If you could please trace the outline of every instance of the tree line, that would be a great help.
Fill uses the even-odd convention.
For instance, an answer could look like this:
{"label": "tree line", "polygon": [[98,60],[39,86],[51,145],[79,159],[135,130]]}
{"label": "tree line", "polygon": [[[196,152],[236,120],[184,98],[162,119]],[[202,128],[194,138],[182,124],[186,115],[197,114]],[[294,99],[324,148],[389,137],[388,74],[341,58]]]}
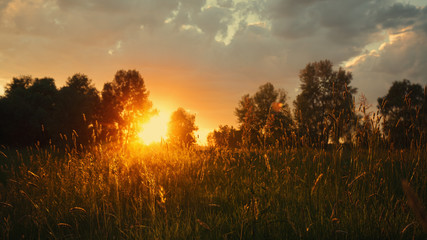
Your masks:
{"label": "tree line", "polygon": [[[362,95],[359,106],[356,106],[355,96],[357,89],[351,86],[352,73],[341,68],[334,70],[333,65],[328,59],[316,62],[309,63],[299,72],[300,86],[300,93],[293,102],[292,111],[285,90],[276,88],[270,83],[262,84],[254,94],[245,94],[238,103],[235,112],[238,122],[237,128],[227,125],[221,126],[209,134],[208,141],[211,146],[237,148],[243,147],[306,146],[324,148],[332,144],[345,143],[357,143],[362,146],[377,144],[387,144],[399,148],[414,146],[425,146],[427,137],[427,89],[408,80],[394,82],[386,96],[378,98],[378,112],[371,112],[366,98]],[[111,82],[105,83],[101,92],[96,89],[91,81],[86,75],[78,73],[69,78],[64,86],[58,89],[53,78],[33,78],[29,76],[16,77],[5,87],[5,95],[0,97],[0,145],[25,146],[36,144],[71,144],[85,145],[101,141],[117,141],[125,143],[134,138],[141,125],[157,113],[149,97],[144,80],[137,70],[118,70]],[[168,129],[169,142],[175,145],[188,146],[197,142],[194,133],[198,128],[195,124],[195,116],[180,108],[172,114]]]}
{"label": "tree line", "polygon": [[307,64],[299,73],[300,85],[300,93],[293,102],[293,110],[292,114],[287,99],[286,92],[282,89],[276,89],[270,82],[259,87],[258,91],[254,95],[247,94],[242,97],[235,111],[239,125],[237,129],[229,125],[221,126],[209,134],[208,141],[210,145],[220,147],[260,147],[283,146],[305,146],[321,148],[339,144],[357,144],[363,147],[381,144],[398,148],[414,147],[426,147],[427,139],[427,88],[406,80],[394,82],[386,96],[378,98],[378,112],[369,112],[370,107],[364,95],[360,98],[359,106],[356,106],[355,96],[357,89],[351,86],[352,73],[341,68],[334,70],[333,65],[328,59]]}
{"label": "tree line", "polygon": [[[42,145],[53,144],[57,145],[64,144],[73,144],[82,146],[103,141],[113,141],[125,143],[134,138],[144,122],[157,113],[152,103],[149,99],[149,93],[139,72],[135,70],[118,70],[115,75],[113,81],[105,83],[101,92],[97,90],[92,82],[86,75],[78,73],[69,78],[60,90],[56,86],[53,78],[33,78],[29,76],[15,77],[5,88],[5,95],[0,97],[0,145],[4,145],[20,147],[38,144]],[[169,124],[169,138],[172,143],[176,144],[184,142],[191,145],[195,142],[194,132],[197,128],[195,124],[195,116],[188,113],[180,107],[172,116],[172,120]]]}

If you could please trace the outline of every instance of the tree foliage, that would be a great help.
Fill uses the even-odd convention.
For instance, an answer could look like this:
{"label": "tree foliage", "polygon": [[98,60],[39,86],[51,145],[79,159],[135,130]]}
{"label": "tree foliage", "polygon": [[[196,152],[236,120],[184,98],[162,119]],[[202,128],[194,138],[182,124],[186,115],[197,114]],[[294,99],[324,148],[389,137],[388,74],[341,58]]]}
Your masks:
{"label": "tree foliage", "polygon": [[47,127],[53,125],[54,121],[53,117],[55,109],[55,103],[58,92],[53,79],[49,78],[35,79],[29,76],[22,76],[17,78],[13,78],[12,82],[6,86],[5,97],[0,99],[0,127],[0,144],[4,144],[22,146],[32,144],[38,141],[43,142],[49,140],[48,136],[53,130]]}
{"label": "tree foliage", "polygon": [[400,148],[405,147],[409,147],[413,140],[415,143],[426,142],[427,130],[427,106],[426,85],[424,89],[418,84],[413,84],[408,80],[405,79],[401,81],[395,81],[389,90],[386,96],[378,98],[378,107],[384,118],[383,123],[383,129],[389,140],[395,146]]}
{"label": "tree foliage", "polygon": [[290,132],[292,125],[292,119],[290,113],[289,107],[286,101],[287,96],[285,91],[281,89],[275,89],[271,83],[267,83],[259,87],[259,89],[252,97],[248,94],[244,95],[240,101],[238,106],[235,111],[242,133],[242,142],[244,146],[259,145],[268,145],[275,144],[282,141],[282,137]]}
{"label": "tree foliage", "polygon": [[78,134],[78,142],[85,144],[89,143],[92,137],[94,129],[93,128],[100,114],[100,101],[101,101],[98,90],[94,86],[91,81],[86,75],[78,73],[74,75],[67,80],[66,85],[59,90],[56,115],[57,123],[56,123],[58,131],[69,136],[73,134]]}
{"label": "tree foliage", "polygon": [[182,108],[178,108],[175,112],[172,113],[170,121],[168,124],[168,138],[170,143],[174,145],[181,146],[189,146],[193,145],[196,141],[195,137],[194,132],[198,130],[198,128],[195,124],[195,115],[190,114]]}
{"label": "tree foliage", "polygon": [[132,70],[127,71],[121,70],[116,73],[113,82],[106,83],[102,95],[102,101],[99,93],[87,76],[83,74],[76,74],[69,78],[64,86],[59,91],[56,87],[54,79],[48,78],[34,79],[30,76],[22,76],[14,79],[5,87],[5,96],[0,98],[0,144],[22,146],[32,145],[38,141],[43,144],[53,141],[57,143],[67,143],[71,140],[76,144],[88,144],[92,139],[96,123],[100,122],[105,134],[110,134],[117,139],[125,136],[130,137],[136,132],[138,125],[149,118],[153,112],[151,103],[148,99],[148,93],[143,80],[138,71]]}
{"label": "tree foliage", "polygon": [[237,148],[241,146],[242,135],[242,131],[236,129],[232,126],[224,125],[220,125],[218,129],[216,129],[208,135],[208,143],[209,145],[214,147],[229,148]]}
{"label": "tree foliage", "polygon": [[294,115],[299,135],[308,140],[311,144],[320,145],[328,144],[330,140],[336,143],[342,138],[349,136],[351,129],[351,125],[355,120],[353,96],[357,90],[350,86],[352,78],[352,74],[340,68],[335,71],[332,64],[328,59],[321,61],[307,64],[305,68],[301,70],[299,76],[301,83],[300,87],[301,91],[294,102]]}
{"label": "tree foliage", "polygon": [[139,72],[135,70],[118,70],[112,82],[105,83],[102,92],[102,109],[103,115],[102,122],[108,133],[109,134],[116,138],[127,140],[135,135],[140,126],[138,125],[148,120],[155,112],[152,108],[152,102],[148,99],[149,93],[145,87],[145,83]]}

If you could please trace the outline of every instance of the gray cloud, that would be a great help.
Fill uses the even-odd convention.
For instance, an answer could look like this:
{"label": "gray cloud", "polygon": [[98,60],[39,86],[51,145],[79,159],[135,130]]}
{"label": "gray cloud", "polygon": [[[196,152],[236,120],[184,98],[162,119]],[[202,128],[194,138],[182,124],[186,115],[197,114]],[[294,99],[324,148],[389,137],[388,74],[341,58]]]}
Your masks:
{"label": "gray cloud", "polygon": [[228,27],[231,21],[231,11],[225,8],[215,7],[211,7],[200,13],[194,17],[194,23],[202,29],[204,33],[205,33],[214,38],[216,34],[219,33],[222,35],[226,35]]}
{"label": "gray cloud", "polygon": [[420,19],[415,25],[415,29],[418,30],[424,31],[425,34],[427,34],[427,5],[422,9]]}
{"label": "gray cloud", "polygon": [[405,5],[401,3],[396,3],[388,8],[380,10],[377,16],[377,22],[382,25],[383,28],[403,28],[414,24],[416,19],[418,18],[421,13],[420,9],[414,6],[409,4]]}
{"label": "gray cloud", "polygon": [[221,7],[226,8],[230,8],[234,6],[234,4],[233,0],[217,0],[218,5]]}

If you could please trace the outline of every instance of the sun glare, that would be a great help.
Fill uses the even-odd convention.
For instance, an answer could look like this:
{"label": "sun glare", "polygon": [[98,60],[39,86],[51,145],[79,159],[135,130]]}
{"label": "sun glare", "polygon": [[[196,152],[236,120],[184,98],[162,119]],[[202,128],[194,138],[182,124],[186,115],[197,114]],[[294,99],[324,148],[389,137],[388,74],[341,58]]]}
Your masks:
{"label": "sun glare", "polygon": [[166,139],[167,132],[167,128],[171,113],[164,111],[160,110],[158,114],[158,115],[153,116],[147,123],[142,126],[142,130],[138,133],[138,136],[142,143],[148,145],[161,142],[161,141]]}

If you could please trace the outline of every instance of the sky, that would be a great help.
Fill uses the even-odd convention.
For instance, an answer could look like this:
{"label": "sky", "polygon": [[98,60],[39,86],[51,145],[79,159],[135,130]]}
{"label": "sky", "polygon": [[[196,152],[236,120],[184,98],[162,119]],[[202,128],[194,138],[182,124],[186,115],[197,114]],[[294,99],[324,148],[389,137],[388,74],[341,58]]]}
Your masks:
{"label": "sky", "polygon": [[58,87],[63,86],[68,78],[76,73],[84,73],[93,81],[98,90],[102,90],[103,84],[112,81],[115,73],[121,69],[137,69],[143,77],[153,103],[159,110],[171,112],[181,106],[195,115],[200,137],[204,139],[208,132],[220,125],[238,125],[234,110],[243,95],[255,93],[260,85],[270,82],[287,92],[290,107],[299,92],[299,73],[308,63],[325,59],[331,60],[336,68],[341,67],[353,73],[352,86],[358,88],[356,101],[363,92],[375,110],[377,98],[385,95],[393,82],[405,78],[422,85],[427,85],[427,0],[262,0],[256,1],[228,0],[0,0],[0,95],[4,92],[5,85],[15,77],[28,74],[35,78],[48,77],[54,78]]}

